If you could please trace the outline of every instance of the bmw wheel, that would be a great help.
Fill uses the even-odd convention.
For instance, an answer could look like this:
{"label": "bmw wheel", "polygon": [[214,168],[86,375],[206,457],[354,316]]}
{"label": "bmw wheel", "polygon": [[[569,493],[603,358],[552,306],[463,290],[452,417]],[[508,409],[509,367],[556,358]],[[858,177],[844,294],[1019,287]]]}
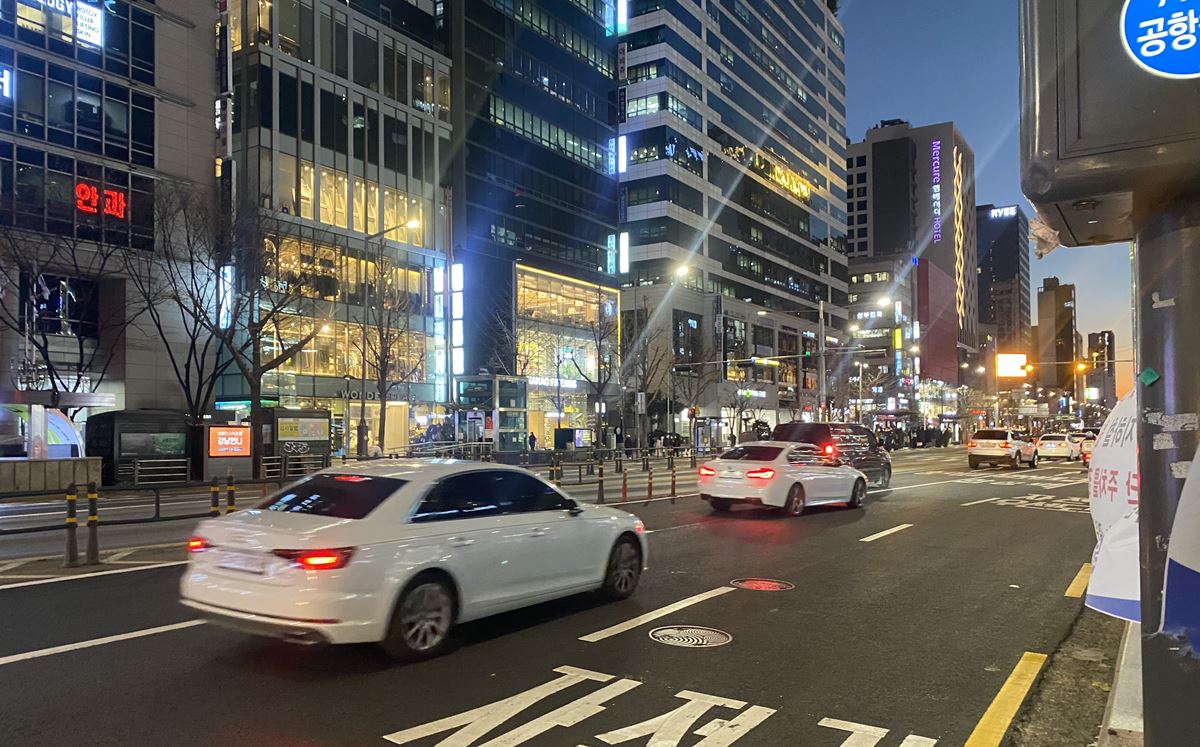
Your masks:
{"label": "bmw wheel", "polygon": [[860,508],[864,505],[867,492],[866,482],[860,479],[855,482],[848,505],[851,508]]}
{"label": "bmw wheel", "polygon": [[1036,450],[1033,454],[1031,459],[1028,463],[1028,467],[1031,469],[1037,468],[1039,461],[1039,456]]}
{"label": "bmw wheel", "polygon": [[632,595],[638,584],[642,568],[641,551],[637,541],[626,535],[616,543],[610,555],[601,592],[607,598],[613,600],[622,600]]}
{"label": "bmw wheel", "polygon": [[800,483],[796,483],[790,488],[784,508],[784,513],[790,516],[799,516],[805,511],[806,505],[805,496],[803,487]]}

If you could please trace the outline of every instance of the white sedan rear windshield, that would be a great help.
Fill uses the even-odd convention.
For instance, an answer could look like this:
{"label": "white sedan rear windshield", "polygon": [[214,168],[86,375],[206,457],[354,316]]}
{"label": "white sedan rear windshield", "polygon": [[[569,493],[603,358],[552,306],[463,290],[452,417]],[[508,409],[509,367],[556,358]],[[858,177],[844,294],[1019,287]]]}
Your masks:
{"label": "white sedan rear windshield", "polygon": [[1062,441],[1066,440],[1066,437],[1062,435],[1046,435],[1041,437],[1041,441]]}
{"label": "white sedan rear windshield", "polygon": [[316,515],[347,519],[362,519],[407,482],[393,478],[339,474],[318,474],[303,479],[260,504],[258,508],[270,511]]}
{"label": "white sedan rear windshield", "polygon": [[733,448],[723,453],[719,458],[723,460],[771,461],[776,459],[782,451],[782,448],[778,447],[751,445],[745,445]]}
{"label": "white sedan rear windshield", "polygon": [[1008,440],[1008,432],[1001,430],[982,430],[975,433],[974,438],[976,440]]}

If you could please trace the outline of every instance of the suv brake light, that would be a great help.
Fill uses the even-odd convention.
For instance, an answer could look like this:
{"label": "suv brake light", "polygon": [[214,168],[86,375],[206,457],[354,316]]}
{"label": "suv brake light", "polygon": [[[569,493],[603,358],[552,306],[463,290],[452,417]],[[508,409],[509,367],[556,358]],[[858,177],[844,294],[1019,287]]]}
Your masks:
{"label": "suv brake light", "polygon": [[290,561],[295,565],[306,570],[340,569],[346,566],[354,553],[354,547],[344,548],[321,549],[315,550],[274,550],[272,554]]}
{"label": "suv brake light", "polygon": [[823,451],[825,455],[830,456],[835,453],[835,448],[833,444],[826,444]]}
{"label": "suv brake light", "polygon": [[754,479],[769,480],[773,478],[776,473],[774,469],[768,468],[759,468],[750,470],[746,474],[747,478]]}
{"label": "suv brake light", "polygon": [[715,476],[718,472],[710,466],[706,465],[699,466],[698,472],[699,476]]}
{"label": "suv brake light", "polygon": [[198,553],[207,550],[210,546],[207,540],[199,536],[193,536],[187,540],[186,546],[189,553]]}

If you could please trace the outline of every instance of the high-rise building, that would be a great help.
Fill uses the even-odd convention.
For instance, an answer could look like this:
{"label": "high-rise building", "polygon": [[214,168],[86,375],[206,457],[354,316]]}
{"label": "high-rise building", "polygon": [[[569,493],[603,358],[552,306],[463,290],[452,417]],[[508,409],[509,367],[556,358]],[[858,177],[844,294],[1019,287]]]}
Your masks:
{"label": "high-rise building", "polygon": [[118,408],[181,408],[183,398],[161,341],[143,314],[129,268],[156,249],[156,198],[178,181],[214,190],[213,102],[215,95],[212,5],[188,0],[160,0],[154,4],[118,0],[62,2],[14,0],[0,4],[0,240],[0,282],[5,288],[0,324],[0,355],[5,361],[4,379],[20,389],[110,395]]}
{"label": "high-rise building", "polygon": [[[720,439],[741,431],[750,411],[767,420],[812,417],[819,411],[816,356],[819,312],[823,306],[830,340],[838,340],[846,326],[848,275],[845,253],[845,73],[843,32],[831,3],[792,0],[732,1],[689,2],[644,3],[619,0],[616,14],[621,43],[617,58],[619,132],[616,167],[621,180],[619,257],[624,280],[625,336],[666,351],[666,366],[676,372],[652,386],[659,414],[653,426],[676,431],[680,405],[699,405],[706,425],[699,427],[700,439]],[[635,363],[654,352],[631,350]],[[775,359],[775,366],[754,364],[751,359]]]}
{"label": "high-rise building", "polygon": [[[612,0],[519,0],[450,0],[446,15],[453,66],[453,114],[456,154],[448,180],[453,189],[453,262],[462,266],[462,317],[452,321],[453,375],[524,375],[528,388],[528,429],[550,445],[554,426],[582,427],[615,380],[618,308],[616,125],[617,10]],[[512,432],[527,426],[510,414]]]}
{"label": "high-rise building", "polygon": [[1061,393],[1070,392],[1075,393],[1077,373],[1074,365],[1082,358],[1077,344],[1076,307],[1076,290],[1074,284],[1061,284],[1057,277],[1047,277],[1038,290],[1037,352],[1036,357],[1038,382],[1041,386],[1054,389]]}
{"label": "high-rise building", "polygon": [[1116,379],[1116,349],[1114,333],[1108,330],[1088,334],[1088,361],[1090,368],[1087,377],[1087,388],[1096,390],[1088,393],[1089,401],[1093,401],[1105,408],[1111,409],[1117,402]]}
{"label": "high-rise building", "polygon": [[977,258],[979,271],[978,288],[979,322],[997,326],[997,351],[1030,354],[1032,350],[1031,325],[1031,290],[1029,260],[1029,222],[1020,206],[1004,206],[984,205],[977,208],[978,251]]}
{"label": "high-rise building", "polygon": [[[251,204],[259,209],[256,244],[262,247],[262,261],[249,263],[267,277],[231,277],[231,287],[240,293],[261,287],[285,289],[297,299],[295,313],[278,314],[262,340],[267,356],[275,356],[309,337],[300,350],[262,377],[262,399],[268,403],[317,407],[332,411],[335,427],[348,426],[389,450],[402,446],[420,426],[440,416],[447,394],[445,296],[451,281],[445,267],[446,207],[442,181],[450,160],[451,107],[450,62],[433,0],[230,0],[218,26],[222,54],[218,114],[223,128],[221,162],[232,205],[240,214]],[[395,311],[404,329],[394,340],[393,372],[405,371],[404,380],[382,390],[371,382],[381,346],[378,309],[384,292],[398,298]],[[233,365],[222,379],[217,397],[224,407],[246,407],[252,389]],[[386,433],[378,433],[383,407],[388,409]],[[188,74],[197,78],[203,65],[191,64]],[[196,23],[211,28],[211,18]]]}
{"label": "high-rise building", "polygon": [[856,259],[890,256],[915,257],[932,263],[953,279],[957,346],[972,353],[976,346],[978,315],[976,248],[975,167],[973,152],[953,122],[916,127],[903,120],[886,120],[867,132],[864,141],[851,144],[847,154],[848,226],[847,247],[852,266]]}

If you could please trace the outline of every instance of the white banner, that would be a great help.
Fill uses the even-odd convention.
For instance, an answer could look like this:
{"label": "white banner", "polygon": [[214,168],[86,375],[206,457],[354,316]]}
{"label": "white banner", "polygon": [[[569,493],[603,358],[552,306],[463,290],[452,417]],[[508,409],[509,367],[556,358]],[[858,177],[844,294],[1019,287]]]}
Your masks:
{"label": "white banner", "polygon": [[1138,508],[1137,420],[1139,416],[1135,392],[1131,392],[1118,403],[1105,421],[1093,452],[1089,470],[1089,500],[1097,541],[1093,556],[1093,568],[1086,598],[1086,606],[1108,615],[1135,622],[1140,621],[1140,590]]}
{"label": "white banner", "polygon": [[1163,603],[1161,633],[1173,637],[1192,658],[1200,655],[1200,450],[1188,466],[1187,477],[1180,496],[1169,541]]}

